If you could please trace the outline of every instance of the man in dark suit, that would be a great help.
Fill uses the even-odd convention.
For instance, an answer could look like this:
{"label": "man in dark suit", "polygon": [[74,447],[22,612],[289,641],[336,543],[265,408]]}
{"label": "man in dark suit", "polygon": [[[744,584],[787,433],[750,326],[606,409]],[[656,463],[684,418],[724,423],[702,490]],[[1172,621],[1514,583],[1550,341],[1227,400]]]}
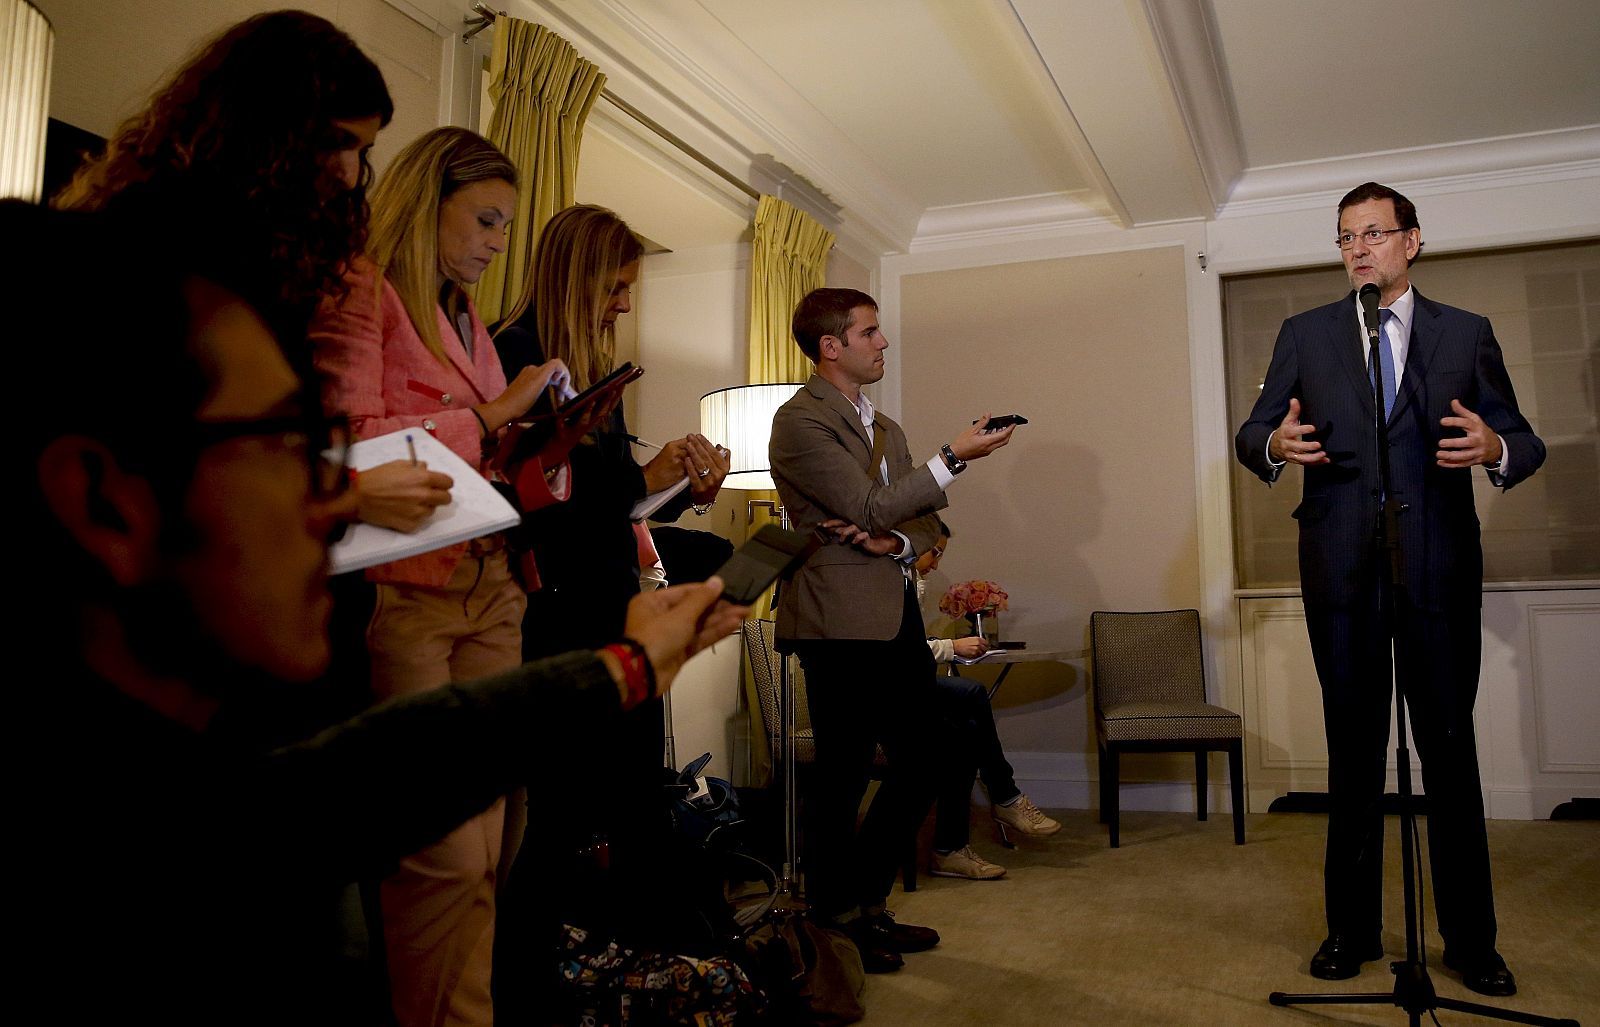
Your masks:
{"label": "man in dark suit", "polygon": [[[793,316],[793,333],[803,352],[817,365],[816,373],[774,417],[768,454],[780,497],[798,531],[830,531],[837,544],[823,547],[806,562],[780,600],[775,631],[781,647],[797,652],[804,669],[817,753],[807,802],[806,893],[813,913],[840,925],[856,940],[868,972],[890,971],[903,965],[899,953],[927,949],[939,940],[931,929],[896,923],[884,908],[899,862],[932,802],[934,775],[923,769],[937,750],[932,658],[924,637],[910,565],[937,540],[936,510],[946,506],[944,491],[967,464],[1008,443],[1013,428],[983,431],[986,414],[924,464],[914,464],[901,426],[875,410],[860,388],[881,380],[888,341],[879,328],[876,302],[864,292],[819,288],[802,299]],[[857,833],[855,822],[878,742],[884,747],[892,769]]]}
{"label": "man in dark suit", "polygon": [[1397,519],[1403,571],[1400,588],[1388,585],[1387,559],[1377,548],[1381,496],[1374,394],[1357,294],[1290,318],[1282,326],[1259,399],[1235,438],[1238,459],[1270,485],[1291,461],[1304,467],[1304,497],[1297,511],[1302,592],[1311,644],[1323,693],[1331,807],[1325,865],[1327,937],[1311,961],[1311,973],[1324,980],[1354,977],[1364,962],[1381,958],[1383,794],[1392,672],[1408,703],[1411,731],[1422,762],[1437,923],[1446,945],[1443,959],[1474,992],[1514,995],[1514,978],[1495,948],[1496,924],[1472,718],[1480,665],[1482,560],[1470,468],[1483,465],[1495,485],[1506,489],[1532,474],[1544,462],[1545,448],[1520,412],[1496,339],[1486,318],[1424,299],[1410,284],[1408,269],[1422,247],[1415,205],[1390,188],[1369,182],[1347,194],[1339,204],[1337,241],[1354,290],[1372,282],[1380,291],[1380,359],[1387,419],[1390,490],[1404,509]]}

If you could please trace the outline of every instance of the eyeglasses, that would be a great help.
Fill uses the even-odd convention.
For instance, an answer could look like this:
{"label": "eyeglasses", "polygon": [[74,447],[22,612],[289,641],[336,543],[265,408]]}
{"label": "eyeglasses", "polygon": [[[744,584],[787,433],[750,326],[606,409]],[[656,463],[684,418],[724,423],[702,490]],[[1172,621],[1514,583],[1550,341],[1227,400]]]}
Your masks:
{"label": "eyeglasses", "polygon": [[325,501],[339,496],[349,487],[346,462],[352,435],[348,422],[344,417],[304,414],[255,419],[196,422],[193,426],[193,439],[197,448],[204,448],[234,439],[256,437],[267,439],[276,438],[284,449],[303,452],[310,472],[312,500]]}
{"label": "eyeglasses", "polygon": [[1368,245],[1373,246],[1381,244],[1388,235],[1408,230],[1401,228],[1379,230],[1371,229],[1359,233],[1343,232],[1336,239],[1337,246],[1342,250],[1351,248],[1358,237],[1363,239]]}

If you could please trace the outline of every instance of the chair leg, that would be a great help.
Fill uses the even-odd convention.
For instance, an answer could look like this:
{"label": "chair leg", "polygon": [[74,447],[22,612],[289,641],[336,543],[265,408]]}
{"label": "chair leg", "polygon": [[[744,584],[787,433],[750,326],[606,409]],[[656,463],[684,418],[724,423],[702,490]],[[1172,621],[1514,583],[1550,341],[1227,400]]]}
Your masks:
{"label": "chair leg", "polygon": [[1235,844],[1244,845],[1244,799],[1242,767],[1242,738],[1231,741],[1229,748],[1229,767],[1235,839]]}
{"label": "chair leg", "polygon": [[1198,821],[1207,821],[1208,771],[1208,763],[1209,753],[1205,750],[1199,750],[1195,752],[1197,798],[1196,803]]}
{"label": "chair leg", "polygon": [[1098,770],[1098,791],[1099,795],[1098,822],[1102,824],[1109,823],[1107,814],[1109,805],[1107,782],[1108,778],[1107,772],[1108,758],[1105,745],[1097,742]]}
{"label": "chair leg", "polygon": [[1103,808],[1103,815],[1109,827],[1110,848],[1119,848],[1119,753],[1113,745],[1106,745],[1102,751],[1102,761],[1100,769],[1105,797]]}

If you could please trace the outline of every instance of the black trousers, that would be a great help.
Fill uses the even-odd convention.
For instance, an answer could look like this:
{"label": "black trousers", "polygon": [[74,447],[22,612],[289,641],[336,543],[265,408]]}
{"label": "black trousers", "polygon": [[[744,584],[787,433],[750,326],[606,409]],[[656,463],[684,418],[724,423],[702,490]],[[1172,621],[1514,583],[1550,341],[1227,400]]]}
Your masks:
{"label": "black trousers", "polygon": [[1382,926],[1383,820],[1380,810],[1392,709],[1390,632],[1383,608],[1394,599],[1393,671],[1404,698],[1427,797],[1427,836],[1438,930],[1449,947],[1465,954],[1494,948],[1496,927],[1481,787],[1472,717],[1481,659],[1481,610],[1475,605],[1443,611],[1418,610],[1401,589],[1391,597],[1386,586],[1359,608],[1329,609],[1307,601],[1305,614],[1321,686],[1329,755],[1330,814],[1325,863],[1325,899],[1329,932],[1375,938]]}
{"label": "black trousers", "polygon": [[[891,640],[812,640],[793,643],[805,673],[808,702],[816,746],[816,759],[805,799],[805,879],[808,904],[824,916],[836,916],[861,906],[881,906],[888,896],[905,851],[931,807],[939,781],[934,769],[936,757],[944,747],[933,684],[935,667],[924,636],[914,591],[906,590],[900,632]],[[856,816],[869,781],[877,744],[881,744],[889,763],[888,772],[858,830]]]}

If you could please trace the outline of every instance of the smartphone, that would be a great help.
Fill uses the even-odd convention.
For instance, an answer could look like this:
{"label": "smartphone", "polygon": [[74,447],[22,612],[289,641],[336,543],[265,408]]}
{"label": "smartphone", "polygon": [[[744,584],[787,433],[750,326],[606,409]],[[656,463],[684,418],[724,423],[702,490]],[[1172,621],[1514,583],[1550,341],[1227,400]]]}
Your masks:
{"label": "smartphone", "polygon": [[[1030,423],[1027,418],[1018,414],[1009,414],[990,417],[983,425],[983,431],[999,430],[1012,425],[1022,425]],[[976,419],[972,424],[977,424]]]}
{"label": "smartphone", "polygon": [[765,525],[736,550],[717,572],[724,582],[723,598],[738,605],[748,605],[754,602],[780,577],[793,572],[821,546],[822,541],[815,533],[807,534],[786,530],[773,525]]}

